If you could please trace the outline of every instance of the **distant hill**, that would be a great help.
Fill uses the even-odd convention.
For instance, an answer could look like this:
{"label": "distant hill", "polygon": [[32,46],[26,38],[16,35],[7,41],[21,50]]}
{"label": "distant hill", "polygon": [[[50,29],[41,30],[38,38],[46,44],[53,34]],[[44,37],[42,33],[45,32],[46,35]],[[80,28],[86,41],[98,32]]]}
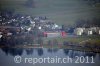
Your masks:
{"label": "distant hill", "polygon": [[[28,2],[28,0],[0,0],[0,6],[3,8],[9,9],[10,8],[15,9],[16,13],[29,14],[27,15],[38,16],[46,16],[54,22],[58,23],[56,24],[61,24],[70,25],[74,24],[75,21],[79,19],[92,19],[94,17],[98,17],[99,19],[100,15],[100,7],[93,7],[87,4],[87,1],[81,0],[32,0],[34,1],[30,0]],[[27,8],[26,4],[29,5]],[[30,1],[31,1],[31,2],[29,2]],[[32,2],[34,2],[32,3],[31,3]]]}

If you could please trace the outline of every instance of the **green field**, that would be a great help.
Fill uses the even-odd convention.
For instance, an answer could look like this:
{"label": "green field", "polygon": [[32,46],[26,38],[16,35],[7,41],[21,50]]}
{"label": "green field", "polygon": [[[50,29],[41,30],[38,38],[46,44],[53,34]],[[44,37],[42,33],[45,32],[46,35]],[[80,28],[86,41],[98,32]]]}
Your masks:
{"label": "green field", "polygon": [[88,43],[92,45],[96,44],[94,45],[99,45],[100,47],[100,36],[92,35],[94,36],[83,36],[71,37],[67,37],[61,38],[63,37],[51,38],[44,38],[44,43],[48,44],[47,43],[47,41],[50,41],[48,40],[53,41],[55,41],[53,40],[59,41],[57,42],[63,44],[64,40],[66,42],[70,42],[76,44],[83,44],[88,42]]}
{"label": "green field", "polygon": [[78,19],[90,19],[94,17],[98,17],[99,19],[100,15],[100,7],[98,3],[96,6],[97,7],[92,7],[92,6],[85,4],[87,3],[82,1],[84,0],[34,0],[34,4],[33,2],[34,7],[27,7],[23,4],[25,4],[27,0],[0,0],[0,6],[3,8],[10,9],[14,8],[12,9],[15,9],[16,13],[29,14],[27,15],[38,16],[46,16],[51,20],[56,23],[60,25],[63,24],[68,25],[72,24],[70,25],[74,24],[74,22]]}

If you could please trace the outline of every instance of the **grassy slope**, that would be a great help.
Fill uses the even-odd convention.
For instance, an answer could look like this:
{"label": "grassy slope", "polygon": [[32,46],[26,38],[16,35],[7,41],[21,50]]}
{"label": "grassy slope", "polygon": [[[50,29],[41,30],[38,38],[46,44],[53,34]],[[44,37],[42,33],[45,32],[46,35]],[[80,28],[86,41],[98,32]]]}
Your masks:
{"label": "grassy slope", "polygon": [[33,6],[33,8],[29,8],[23,5],[24,3],[25,5],[26,0],[1,0],[1,2],[0,2],[3,8],[13,8],[17,10],[15,11],[19,13],[28,14],[34,16],[39,16],[39,15],[43,16],[47,16],[48,17],[52,20],[58,24],[65,24],[67,25],[72,24],[76,21],[75,20],[82,18],[85,19],[89,18],[89,19],[93,17],[100,17],[99,15],[100,15],[99,11],[100,11],[99,7],[91,7],[84,2],[84,3],[80,0],[74,0],[76,1],[72,0],[34,0],[35,9]]}
{"label": "grassy slope", "polygon": [[100,36],[80,36],[78,37],[70,37],[60,38],[62,37],[54,38],[48,38],[44,39],[44,42],[48,42],[46,41],[50,40],[54,41],[52,40],[57,40],[59,44],[60,43],[63,43],[65,41],[74,43],[78,44],[76,43],[81,44],[83,44],[80,42],[89,42],[91,44],[96,44],[100,46]]}

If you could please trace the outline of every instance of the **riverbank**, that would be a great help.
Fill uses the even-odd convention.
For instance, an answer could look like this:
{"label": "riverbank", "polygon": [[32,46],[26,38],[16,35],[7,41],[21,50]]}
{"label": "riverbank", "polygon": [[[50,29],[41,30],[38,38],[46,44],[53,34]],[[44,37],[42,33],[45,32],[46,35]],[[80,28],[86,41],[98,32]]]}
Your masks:
{"label": "riverbank", "polygon": [[[0,48],[8,47],[13,48],[54,48],[52,49],[56,48],[63,49],[75,50],[80,51],[84,51],[91,52],[100,53],[100,39],[99,41],[100,37],[100,36],[79,36],[75,37],[63,37],[49,38],[42,38],[42,43],[40,40],[40,44],[36,43],[38,44],[30,42],[29,43],[25,42],[22,44],[16,44],[12,45],[8,44],[0,44]],[[15,39],[18,41],[19,41],[19,39]],[[14,43],[16,43],[15,41]]]}

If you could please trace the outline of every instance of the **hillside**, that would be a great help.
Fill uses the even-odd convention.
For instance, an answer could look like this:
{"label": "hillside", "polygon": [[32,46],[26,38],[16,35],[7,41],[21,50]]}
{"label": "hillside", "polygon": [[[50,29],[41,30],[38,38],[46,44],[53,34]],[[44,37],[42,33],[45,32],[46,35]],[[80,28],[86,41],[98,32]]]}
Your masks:
{"label": "hillside", "polygon": [[0,6],[5,9],[5,8],[7,9],[11,8],[9,9],[15,9],[16,13],[29,14],[27,15],[38,16],[46,16],[54,22],[56,22],[58,24],[63,24],[67,25],[74,24],[74,22],[78,19],[92,19],[94,17],[98,17],[99,19],[100,15],[100,5],[99,7],[97,3],[96,6],[97,7],[95,7],[88,5],[86,1],[80,0],[35,0],[31,1],[34,2],[30,4],[32,5],[27,6],[26,4],[29,2],[26,0],[1,0],[0,2]]}

